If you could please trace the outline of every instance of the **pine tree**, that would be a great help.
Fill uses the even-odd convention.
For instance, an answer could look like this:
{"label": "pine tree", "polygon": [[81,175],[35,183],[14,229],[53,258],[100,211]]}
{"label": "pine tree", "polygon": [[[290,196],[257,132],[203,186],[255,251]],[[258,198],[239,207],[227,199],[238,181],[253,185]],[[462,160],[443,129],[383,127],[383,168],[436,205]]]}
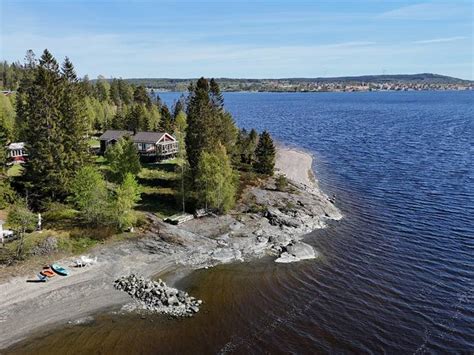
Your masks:
{"label": "pine tree", "polygon": [[267,131],[263,131],[260,135],[258,143],[255,151],[255,155],[254,170],[259,173],[271,176],[274,172],[275,159],[276,151],[273,141],[270,135]]}

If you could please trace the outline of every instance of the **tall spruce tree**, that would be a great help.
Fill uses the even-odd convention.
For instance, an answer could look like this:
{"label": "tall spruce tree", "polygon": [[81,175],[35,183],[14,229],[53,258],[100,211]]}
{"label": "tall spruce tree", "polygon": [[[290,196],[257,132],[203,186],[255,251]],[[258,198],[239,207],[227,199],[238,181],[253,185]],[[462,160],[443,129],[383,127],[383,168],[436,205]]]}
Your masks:
{"label": "tall spruce tree", "polygon": [[25,122],[25,134],[26,146],[29,156],[25,169],[24,179],[30,189],[29,194],[37,204],[49,200],[63,200],[68,194],[71,181],[74,175],[88,160],[88,150],[86,138],[87,128],[83,102],[84,90],[80,89],[73,65],[67,57],[61,69],[56,60],[49,51],[45,49],[39,61],[39,65],[34,70],[31,80],[24,80],[21,85],[22,103],[17,109],[20,122]]}
{"label": "tall spruce tree", "polygon": [[185,99],[182,95],[176,102],[174,106],[173,113],[173,117],[176,119],[178,115],[182,112],[184,113],[185,111]]}
{"label": "tall spruce tree", "polygon": [[260,135],[258,143],[255,151],[255,155],[254,170],[259,173],[271,176],[274,172],[275,159],[276,151],[273,141],[270,135],[267,131],[263,131]]}
{"label": "tall spruce tree", "polygon": [[224,108],[224,99],[219,86],[215,79],[213,78],[212,77],[209,83],[209,88],[211,100],[213,104],[213,106],[221,110],[225,109]]}
{"label": "tall spruce tree", "polygon": [[219,120],[213,107],[209,94],[209,83],[205,78],[201,77],[196,83],[196,85],[190,85],[190,90],[187,101],[187,121],[188,125],[186,135],[186,150],[191,172],[192,181],[194,181],[197,174],[197,170],[200,156],[204,151],[212,151],[217,146],[218,140],[218,136],[217,132]]}
{"label": "tall spruce tree", "polygon": [[31,85],[27,82],[27,87],[21,88],[25,95],[21,110],[17,113],[26,124],[26,148],[29,153],[29,158],[25,168],[25,179],[31,188],[31,195],[36,199],[48,198],[55,200],[64,197],[67,190],[63,176],[63,151],[60,124],[62,118],[61,111],[64,87],[58,63],[47,49],[42,54]]}
{"label": "tall spruce tree", "polygon": [[61,113],[61,118],[59,122],[60,137],[62,146],[63,166],[64,179],[68,180],[64,183],[69,184],[76,172],[86,164],[90,159],[87,137],[87,118],[83,103],[84,99],[83,93],[80,89],[78,83],[78,79],[72,62],[66,57],[61,69],[64,88],[60,109]]}
{"label": "tall spruce tree", "polygon": [[163,104],[160,109],[161,120],[160,121],[159,126],[159,130],[163,132],[166,132],[172,134],[174,131],[174,125],[175,127],[174,121],[168,108],[167,105]]}

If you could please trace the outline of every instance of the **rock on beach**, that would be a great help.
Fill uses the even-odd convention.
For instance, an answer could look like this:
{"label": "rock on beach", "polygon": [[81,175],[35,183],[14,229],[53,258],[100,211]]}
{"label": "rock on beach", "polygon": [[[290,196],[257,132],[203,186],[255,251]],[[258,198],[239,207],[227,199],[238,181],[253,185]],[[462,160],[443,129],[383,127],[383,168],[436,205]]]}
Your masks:
{"label": "rock on beach", "polygon": [[152,312],[161,313],[178,317],[189,317],[198,312],[202,301],[190,296],[185,292],[168,286],[160,279],[156,281],[151,280],[131,274],[131,275],[122,277],[116,280],[114,284],[115,289],[126,291],[133,299],[137,301],[137,307],[128,307],[128,309],[140,309]]}

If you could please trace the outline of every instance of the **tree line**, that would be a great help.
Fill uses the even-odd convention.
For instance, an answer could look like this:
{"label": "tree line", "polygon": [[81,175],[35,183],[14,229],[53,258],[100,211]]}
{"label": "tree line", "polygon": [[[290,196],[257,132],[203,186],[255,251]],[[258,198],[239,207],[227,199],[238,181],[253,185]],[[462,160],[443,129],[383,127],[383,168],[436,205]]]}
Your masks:
{"label": "tree line", "polygon": [[88,144],[89,135],[109,128],[133,130],[164,131],[174,134],[179,142],[179,166],[180,178],[177,190],[182,199],[183,207],[211,209],[223,214],[235,205],[240,172],[253,172],[267,176],[273,174],[275,159],[275,147],[269,133],[241,130],[237,127],[231,114],[225,109],[224,98],[216,81],[201,78],[190,85],[186,96],[177,101],[171,110],[144,87],[131,85],[120,79],[107,80],[100,78],[92,83],[87,77],[79,79],[72,63],[67,57],[61,66],[49,51],[45,49],[38,61],[30,50],[23,65],[15,65],[15,80],[9,78],[6,83],[17,90],[16,95],[1,96],[0,142],[2,146],[15,139],[25,141],[29,156],[22,176],[14,180],[14,190],[4,173],[5,151],[1,149],[0,160],[3,173],[0,182],[0,203],[12,202],[15,196],[21,195],[23,203],[40,210],[52,202],[71,203],[80,211],[82,219],[89,224],[112,224],[121,230],[134,224],[133,208],[140,198],[140,189],[136,178],[141,169],[138,153],[132,141],[126,138],[111,146],[104,155],[108,164],[106,174],[93,164],[93,157]]}

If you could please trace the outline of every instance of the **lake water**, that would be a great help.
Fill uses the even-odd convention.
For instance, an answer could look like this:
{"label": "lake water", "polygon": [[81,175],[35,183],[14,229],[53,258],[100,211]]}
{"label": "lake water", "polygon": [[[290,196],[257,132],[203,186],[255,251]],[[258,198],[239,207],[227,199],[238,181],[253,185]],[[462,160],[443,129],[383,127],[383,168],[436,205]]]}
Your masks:
{"label": "lake water", "polygon": [[[133,353],[305,353],[354,352],[421,353],[428,352],[473,353],[474,346],[474,92],[375,92],[371,93],[229,93],[225,95],[226,106],[241,127],[267,129],[282,143],[301,147],[315,154],[314,169],[324,191],[337,196],[336,205],[343,211],[344,219],[330,224],[327,229],[313,232],[306,240],[323,254],[319,260],[279,266],[267,258],[251,263],[227,265],[193,273],[177,284],[206,301],[201,313],[191,319],[171,320],[161,317],[144,319],[134,316],[123,317],[105,314],[88,326],[65,327],[61,335],[57,332],[19,344],[11,350],[17,352],[60,353],[72,352]],[[172,103],[179,95],[175,93],[159,94],[165,102]]]}

